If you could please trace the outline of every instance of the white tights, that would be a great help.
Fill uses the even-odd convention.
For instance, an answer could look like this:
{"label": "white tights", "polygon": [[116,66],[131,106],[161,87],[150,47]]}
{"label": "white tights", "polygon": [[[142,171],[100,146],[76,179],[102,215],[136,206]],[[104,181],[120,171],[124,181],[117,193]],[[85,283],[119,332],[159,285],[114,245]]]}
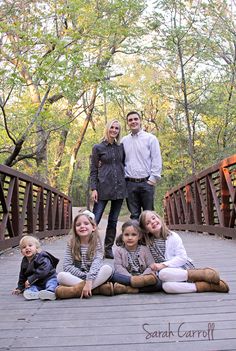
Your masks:
{"label": "white tights", "polygon": [[[93,289],[101,285],[108,280],[111,275],[113,270],[111,266],[107,265],[103,265],[100,269],[96,278],[93,282],[92,285],[92,289]],[[83,281],[82,279],[75,276],[68,272],[59,272],[57,276],[58,283],[62,285],[69,286],[73,286]]]}
{"label": "white tights", "polygon": [[195,283],[193,283],[187,282],[188,276],[188,271],[180,268],[165,268],[160,271],[159,272],[159,277],[162,282],[162,286],[163,290],[167,293],[187,293],[196,292],[197,290]]}

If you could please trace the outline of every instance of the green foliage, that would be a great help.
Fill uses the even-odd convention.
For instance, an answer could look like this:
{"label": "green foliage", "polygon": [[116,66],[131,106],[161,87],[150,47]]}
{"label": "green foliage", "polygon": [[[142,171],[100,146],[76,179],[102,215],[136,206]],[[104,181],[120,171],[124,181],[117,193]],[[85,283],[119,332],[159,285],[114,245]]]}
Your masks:
{"label": "green foliage", "polygon": [[[24,136],[25,140],[19,154],[11,165],[28,174],[46,173],[51,184],[55,184],[63,191],[68,192],[68,176],[73,158],[73,151],[85,124],[86,114],[90,106],[93,88],[97,87],[97,94],[92,116],[76,158],[72,189],[74,205],[86,206],[89,200],[88,193],[89,158],[93,145],[100,141],[106,121],[113,118],[119,118],[124,134],[128,133],[125,116],[129,110],[137,109],[143,114],[143,127],[156,135],[160,142],[163,160],[163,178],[156,188],[156,209],[162,213],[164,193],[170,188],[184,181],[193,171],[197,172],[236,152],[235,136],[236,108],[235,79],[236,75],[235,54],[235,9],[229,2],[221,1],[199,2],[195,1],[159,0],[145,13],[145,2],[134,0],[113,0],[89,1],[85,0],[9,2],[4,0],[1,7],[0,24],[1,37],[0,70],[0,160],[3,164],[13,152],[16,142]],[[40,166],[43,147],[45,151]],[[48,94],[43,105],[45,95],[49,90]]]}

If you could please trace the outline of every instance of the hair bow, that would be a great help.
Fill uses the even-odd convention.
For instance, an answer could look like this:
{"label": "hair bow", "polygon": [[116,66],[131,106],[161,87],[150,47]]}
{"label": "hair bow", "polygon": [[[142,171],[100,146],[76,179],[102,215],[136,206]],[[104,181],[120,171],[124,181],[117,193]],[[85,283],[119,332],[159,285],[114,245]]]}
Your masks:
{"label": "hair bow", "polygon": [[86,210],[81,213],[89,217],[90,219],[95,220],[95,216],[94,213],[90,212],[92,211]]}

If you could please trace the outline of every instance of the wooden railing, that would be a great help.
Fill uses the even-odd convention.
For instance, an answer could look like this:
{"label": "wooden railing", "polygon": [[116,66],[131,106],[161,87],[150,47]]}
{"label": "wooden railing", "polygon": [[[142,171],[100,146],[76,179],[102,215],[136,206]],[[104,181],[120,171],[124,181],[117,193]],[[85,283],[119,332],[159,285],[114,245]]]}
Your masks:
{"label": "wooden railing", "polygon": [[47,185],[33,178],[6,166],[0,165],[0,250],[16,246],[23,235],[28,234],[36,235],[39,239],[50,236],[66,234],[69,232],[71,226],[72,208],[70,197]]}
{"label": "wooden railing", "polygon": [[172,189],[166,193],[164,202],[165,212],[165,219],[170,229],[182,230],[186,230],[216,234],[229,238],[236,239],[236,154],[228,158],[190,178],[184,183]]}

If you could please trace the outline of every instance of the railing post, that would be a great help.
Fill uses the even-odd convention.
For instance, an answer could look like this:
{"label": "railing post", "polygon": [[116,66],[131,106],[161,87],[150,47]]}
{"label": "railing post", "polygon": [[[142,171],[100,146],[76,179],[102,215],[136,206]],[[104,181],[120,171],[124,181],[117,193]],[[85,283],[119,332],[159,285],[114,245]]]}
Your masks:
{"label": "railing post", "polygon": [[222,198],[221,208],[223,221],[223,225],[226,227],[230,226],[229,225],[230,217],[230,204],[229,200],[230,196],[229,191],[226,180],[224,174],[223,167],[221,167],[220,170],[220,175],[221,193],[221,200]]}
{"label": "railing post", "polygon": [[189,224],[193,223],[193,218],[192,205],[191,207],[192,199],[191,186],[189,183],[186,187],[186,208],[187,214],[186,219],[186,223],[190,223]]}
{"label": "railing post", "polygon": [[12,196],[12,220],[13,236],[17,236],[20,235],[19,229],[20,225],[19,208],[19,180],[16,176],[14,179],[13,193]]}
{"label": "railing post", "polygon": [[194,215],[195,223],[198,224],[202,224],[201,207],[201,202],[198,190],[197,181],[198,180],[195,180],[194,185],[194,204],[195,202],[194,209]]}
{"label": "railing post", "polygon": [[35,223],[34,218],[33,201],[33,186],[31,182],[30,181],[29,188],[29,192],[27,206],[27,227],[28,233],[32,233],[34,236],[35,232]]}

